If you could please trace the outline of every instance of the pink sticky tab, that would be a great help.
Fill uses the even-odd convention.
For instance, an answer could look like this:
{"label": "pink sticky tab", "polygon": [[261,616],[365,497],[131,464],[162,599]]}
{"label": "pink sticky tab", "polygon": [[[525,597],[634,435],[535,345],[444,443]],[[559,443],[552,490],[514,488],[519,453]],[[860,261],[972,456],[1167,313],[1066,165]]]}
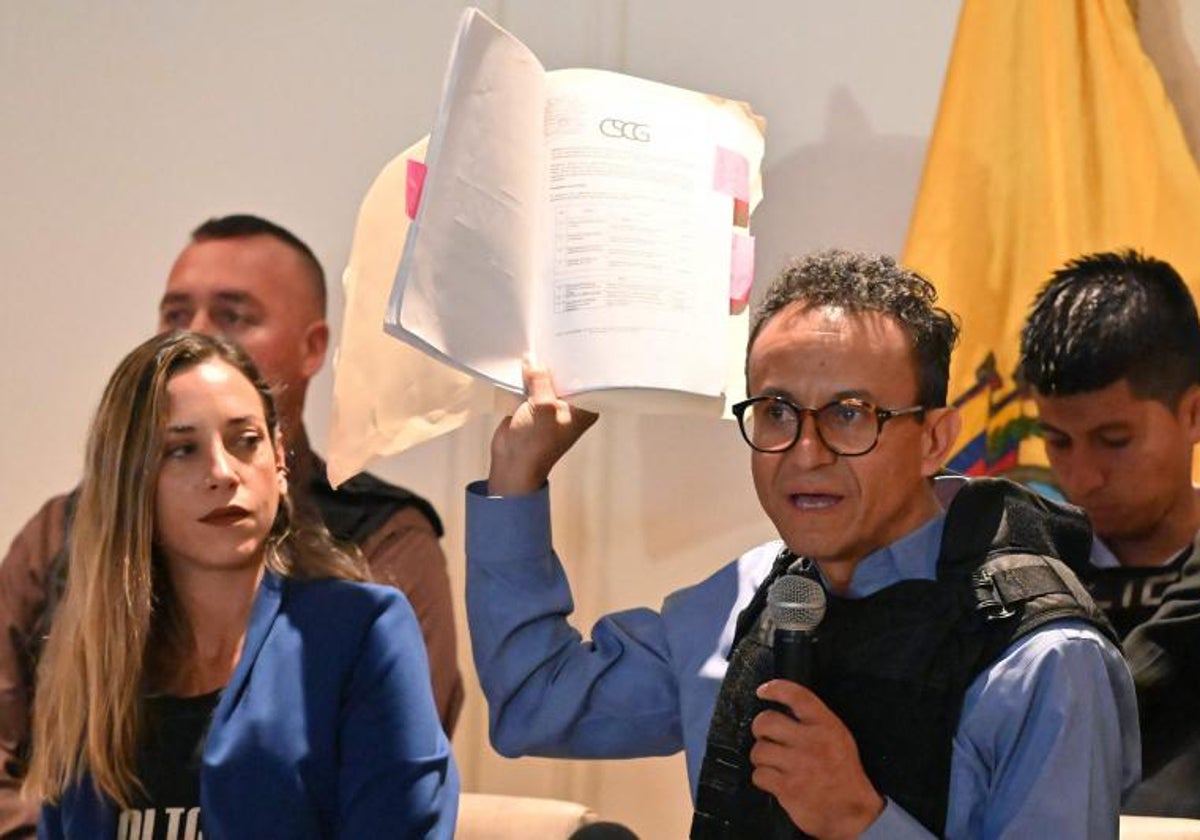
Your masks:
{"label": "pink sticky tab", "polygon": [[743,155],[723,147],[716,147],[713,178],[713,189],[732,196],[745,202],[749,202],[749,165],[747,160]]}
{"label": "pink sticky tab", "polygon": [[407,163],[406,188],[406,212],[411,221],[415,219],[420,203],[427,167],[423,162],[411,159]]}
{"label": "pink sticky tab", "polygon": [[732,244],[730,296],[731,303],[744,304],[748,301],[753,280],[754,268],[754,237],[746,234],[734,233]]}

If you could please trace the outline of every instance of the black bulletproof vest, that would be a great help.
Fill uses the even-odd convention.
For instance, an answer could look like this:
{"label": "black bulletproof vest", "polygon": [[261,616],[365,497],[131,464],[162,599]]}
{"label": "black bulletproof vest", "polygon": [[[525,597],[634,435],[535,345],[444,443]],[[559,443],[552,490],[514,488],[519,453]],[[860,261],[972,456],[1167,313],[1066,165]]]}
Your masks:
{"label": "black bulletproof vest", "polygon": [[[880,792],[892,799],[937,835],[942,833],[947,805],[952,742],[966,690],[975,677],[1015,641],[1050,621],[1068,617],[1089,622],[1116,643],[1116,635],[1077,579],[1057,557],[1087,555],[1091,535],[1083,515],[1001,479],[979,479],[962,487],[948,510],[935,581],[907,579],[862,599],[829,598],[825,617],[815,634],[814,690],[853,733],[865,772]],[[764,609],[766,588],[795,558],[784,554],[741,617],[728,670],[713,714],[692,827],[692,838],[803,837],[773,800],[750,784],[749,749],[754,742],[748,726],[764,706],[754,695],[754,688],[772,676],[771,625]]]}
{"label": "black bulletproof vest", "polygon": [[444,536],[444,530],[438,514],[427,500],[405,489],[390,484],[369,473],[356,474],[335,489],[328,483],[324,462],[313,456],[316,465],[306,489],[307,497],[316,507],[321,521],[334,537],[341,540],[360,544],[401,508],[414,507],[428,519],[438,537]]}

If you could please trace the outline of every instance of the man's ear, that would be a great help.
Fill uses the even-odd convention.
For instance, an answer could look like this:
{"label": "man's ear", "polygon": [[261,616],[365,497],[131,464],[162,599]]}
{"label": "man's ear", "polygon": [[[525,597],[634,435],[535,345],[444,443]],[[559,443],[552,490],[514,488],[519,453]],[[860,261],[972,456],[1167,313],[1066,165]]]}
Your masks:
{"label": "man's ear", "polygon": [[1194,444],[1200,442],[1200,385],[1193,384],[1186,389],[1180,398],[1178,408],[1176,412],[1177,417],[1187,431],[1188,439]]}
{"label": "man's ear", "polygon": [[327,322],[322,318],[309,324],[305,331],[301,347],[302,361],[302,372],[306,379],[311,379],[323,365],[329,342],[329,328]]}
{"label": "man's ear", "polygon": [[962,420],[959,411],[951,406],[927,409],[922,437],[922,474],[927,477],[936,475],[950,457],[962,427]]}

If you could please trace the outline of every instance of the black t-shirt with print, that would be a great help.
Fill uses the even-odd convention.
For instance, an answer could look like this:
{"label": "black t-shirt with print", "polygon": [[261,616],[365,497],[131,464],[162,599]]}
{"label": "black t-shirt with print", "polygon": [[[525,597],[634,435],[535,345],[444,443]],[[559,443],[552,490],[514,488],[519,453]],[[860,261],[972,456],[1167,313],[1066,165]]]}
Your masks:
{"label": "black t-shirt with print", "polygon": [[1167,565],[1147,568],[1121,566],[1110,568],[1092,568],[1082,577],[1093,598],[1109,618],[1120,638],[1124,639],[1135,627],[1147,621],[1161,605],[1165,589],[1180,580],[1183,567],[1192,551],[1189,546]]}
{"label": "black t-shirt with print", "polygon": [[200,840],[200,773],[204,744],[221,691],[184,698],[165,695],[149,697],[144,700],[144,724],[142,742],[137,755],[137,774],[145,790],[132,809],[122,811],[118,819],[117,840]]}

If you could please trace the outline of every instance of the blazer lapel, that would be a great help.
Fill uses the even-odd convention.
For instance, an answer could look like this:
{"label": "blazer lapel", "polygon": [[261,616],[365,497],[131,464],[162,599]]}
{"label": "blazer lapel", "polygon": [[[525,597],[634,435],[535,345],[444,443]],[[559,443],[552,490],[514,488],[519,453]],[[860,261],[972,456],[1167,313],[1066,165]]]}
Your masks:
{"label": "blazer lapel", "polygon": [[254,664],[281,606],[286,583],[282,578],[270,571],[265,571],[254,602],[240,658],[228,684],[223,692],[214,715],[215,720],[226,720],[237,703],[248,679]]}

